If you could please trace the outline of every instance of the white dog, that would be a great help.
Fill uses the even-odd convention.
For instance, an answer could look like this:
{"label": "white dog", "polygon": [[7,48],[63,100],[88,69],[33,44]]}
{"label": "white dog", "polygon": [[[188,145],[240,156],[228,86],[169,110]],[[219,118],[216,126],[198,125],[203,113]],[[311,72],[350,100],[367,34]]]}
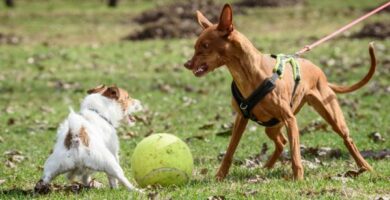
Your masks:
{"label": "white dog", "polygon": [[101,171],[106,173],[111,187],[116,189],[118,180],[129,190],[135,189],[125,176],[123,171],[119,164],[119,156],[118,158],[119,144],[115,128],[119,125],[120,121],[127,120],[130,124],[134,124],[134,118],[130,115],[134,112],[142,110],[142,106],[138,100],[131,99],[126,91],[115,86],[109,87],[103,85],[92,89],[88,90],[88,94],[82,102],[80,112],[76,113],[72,110],[67,118],[61,125],[58,130],[56,143],[53,152],[45,162],[43,177],[35,186],[35,191],[42,193],[46,193],[50,191],[50,181],[60,174],[68,173],[68,179],[72,181],[76,178],[81,178],[81,182],[87,186],[91,183],[91,174],[95,171]]}

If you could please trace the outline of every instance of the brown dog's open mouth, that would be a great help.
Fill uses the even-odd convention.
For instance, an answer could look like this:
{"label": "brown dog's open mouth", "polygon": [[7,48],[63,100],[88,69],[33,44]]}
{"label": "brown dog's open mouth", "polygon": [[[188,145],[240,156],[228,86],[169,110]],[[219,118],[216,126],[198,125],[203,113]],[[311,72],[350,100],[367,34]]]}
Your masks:
{"label": "brown dog's open mouth", "polygon": [[197,68],[195,68],[192,70],[195,76],[199,77],[203,75],[207,72],[209,67],[208,66],[207,64],[203,64],[201,65]]}

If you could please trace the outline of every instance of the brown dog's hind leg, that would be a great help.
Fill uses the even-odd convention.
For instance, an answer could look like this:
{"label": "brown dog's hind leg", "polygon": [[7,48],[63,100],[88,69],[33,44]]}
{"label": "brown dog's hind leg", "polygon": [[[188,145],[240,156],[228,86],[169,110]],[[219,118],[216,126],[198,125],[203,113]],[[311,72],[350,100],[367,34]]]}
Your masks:
{"label": "brown dog's hind leg", "polygon": [[245,119],[242,115],[238,114],[236,118],[232,132],[232,134],[228,148],[218,171],[216,175],[216,179],[220,181],[224,179],[226,176],[228,172],[231,165],[233,156],[238,145],[242,135],[245,130],[248,120],[249,119]]}
{"label": "brown dog's hind leg", "polygon": [[274,127],[267,127],[265,130],[266,133],[269,138],[273,141],[275,145],[275,149],[273,155],[272,155],[264,166],[264,168],[268,168],[269,169],[273,168],[274,165],[277,160],[280,156],[283,151],[283,148],[284,146],[287,142],[287,140],[281,132],[281,130],[282,126],[278,126]]}
{"label": "brown dog's hind leg", "polygon": [[365,160],[361,155],[349,134],[349,130],[347,126],[341,109],[339,105],[334,92],[330,88],[326,86],[327,87],[321,87],[322,91],[316,91],[311,94],[308,99],[310,103],[321,116],[332,126],[333,130],[337,133],[342,137],[347,148],[349,152],[352,156],[359,167],[372,172],[372,168]]}

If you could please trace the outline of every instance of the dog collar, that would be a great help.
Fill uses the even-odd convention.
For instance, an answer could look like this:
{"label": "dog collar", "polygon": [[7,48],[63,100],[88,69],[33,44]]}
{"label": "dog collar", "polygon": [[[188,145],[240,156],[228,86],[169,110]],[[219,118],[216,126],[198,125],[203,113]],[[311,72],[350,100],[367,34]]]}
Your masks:
{"label": "dog collar", "polygon": [[99,111],[96,111],[98,110],[92,108],[88,108],[88,110],[89,110],[96,113],[98,116],[99,114],[99,117],[103,119],[109,124],[112,126],[113,126],[112,122],[107,118],[99,113]]}

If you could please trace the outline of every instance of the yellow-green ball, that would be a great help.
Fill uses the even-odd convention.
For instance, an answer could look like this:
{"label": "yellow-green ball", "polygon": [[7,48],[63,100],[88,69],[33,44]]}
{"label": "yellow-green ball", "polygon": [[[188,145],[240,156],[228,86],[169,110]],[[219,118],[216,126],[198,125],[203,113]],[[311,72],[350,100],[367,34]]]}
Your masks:
{"label": "yellow-green ball", "polygon": [[131,161],[132,172],[133,176],[140,187],[145,187],[149,185],[159,185],[163,186],[174,185],[181,185],[188,182],[192,174],[193,166],[193,159],[189,148],[184,142],[174,135],[163,133],[158,134],[154,134],[142,140],[136,147],[132,156]]}

